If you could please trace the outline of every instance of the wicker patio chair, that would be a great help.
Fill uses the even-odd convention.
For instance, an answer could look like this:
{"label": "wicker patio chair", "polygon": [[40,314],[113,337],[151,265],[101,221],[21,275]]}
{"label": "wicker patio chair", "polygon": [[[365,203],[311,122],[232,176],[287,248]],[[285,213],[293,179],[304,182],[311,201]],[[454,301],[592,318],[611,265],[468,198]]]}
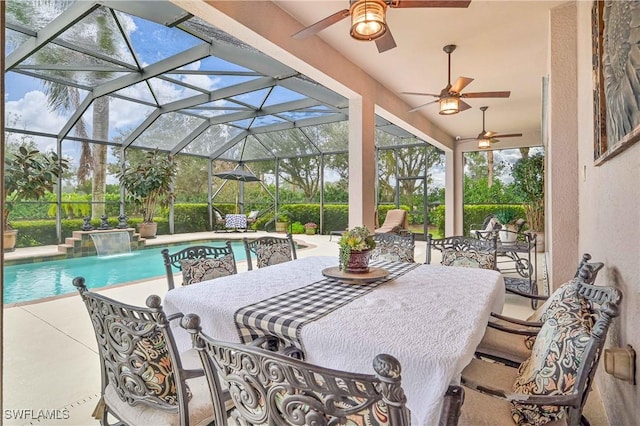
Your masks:
{"label": "wicker patio chair", "polygon": [[172,254],[166,248],[161,251],[165,267],[168,285],[168,289],[172,290],[175,286],[173,272],[174,268],[182,272],[183,280],[182,285],[187,285],[224,276],[232,275],[237,273],[237,268],[234,253],[232,249],[230,241],[226,241],[224,246],[192,246]]}
{"label": "wicker patio chair", "polygon": [[[410,418],[400,378],[401,366],[395,358],[386,354],[377,355],[373,361],[374,374],[360,374],[324,368],[277,353],[252,346],[214,340],[201,331],[199,316],[187,313],[180,324],[192,335],[194,346],[199,352],[213,395],[218,395],[218,389],[228,388],[235,408],[230,415],[240,424],[344,424],[344,420],[358,424],[410,425]],[[444,426],[456,426],[464,393],[460,386],[451,386],[445,395],[439,425]],[[214,401],[215,407],[223,407],[223,400]]]}
{"label": "wicker patio chair", "polygon": [[531,355],[532,340],[530,336],[536,336],[548,315],[549,307],[564,297],[569,286],[578,286],[584,284],[593,284],[599,271],[603,267],[603,263],[595,262],[589,262],[592,256],[586,252],[582,257],[573,280],[562,285],[549,296],[538,296],[520,292],[519,296],[529,300],[533,298],[545,302],[525,320],[506,316],[492,312],[483,338],[476,350],[477,356],[494,360],[504,364],[516,367]]}
{"label": "wicker patio chair", "polygon": [[427,265],[431,263],[431,250],[435,249],[442,252],[442,265],[449,266],[475,267],[485,269],[496,269],[497,245],[497,241],[495,237],[491,240],[481,240],[476,238],[463,236],[454,236],[438,239],[434,239],[431,234],[427,234],[426,261]]}
{"label": "wicker patio chair", "polygon": [[253,270],[252,255],[256,256],[256,266],[260,268],[277,264],[292,260],[297,259],[296,248],[291,234],[288,234],[286,238],[268,236],[250,240],[245,237],[243,240],[246,254],[248,270]]}
{"label": "wicker patio chair", "polygon": [[376,247],[371,251],[370,260],[378,260],[413,263],[415,260],[414,254],[415,248],[415,235],[409,232],[403,235],[400,235],[392,233],[374,234],[373,238],[376,243]]}
{"label": "wicker patio chair", "polygon": [[555,302],[536,338],[529,358],[516,368],[492,361],[476,358],[463,370],[461,382],[468,389],[462,409],[461,424],[474,426],[503,424],[542,424],[547,422],[570,425],[589,424],[582,416],[583,407],[587,399],[605,342],[606,335],[613,318],[619,315],[622,293],[616,288],[587,284],[579,277],[580,285],[573,289],[573,294]]}
{"label": "wicker patio chair", "polygon": [[[94,416],[103,425],[109,424],[109,417],[113,415],[121,424],[174,425],[185,426],[207,424],[214,419],[213,401],[202,366],[194,349],[182,354],[178,353],[169,322],[179,318],[183,315],[166,316],[162,308],[160,297],[153,294],[147,298],[146,307],[128,305],[87,290],[84,277],[75,277],[73,282],[87,308],[97,341],[101,372],[101,398],[94,412]],[[216,401],[222,401],[222,408],[229,399],[228,394],[216,395]],[[192,369],[183,368],[187,362]]]}

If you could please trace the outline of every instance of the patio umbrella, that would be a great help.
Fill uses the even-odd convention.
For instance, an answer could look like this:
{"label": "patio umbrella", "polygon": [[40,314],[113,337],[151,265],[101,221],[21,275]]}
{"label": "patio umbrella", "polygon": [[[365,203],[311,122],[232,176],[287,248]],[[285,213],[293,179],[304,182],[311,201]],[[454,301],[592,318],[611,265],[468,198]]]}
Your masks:
{"label": "patio umbrella", "polygon": [[241,169],[236,169],[234,170],[226,171],[214,174],[214,176],[219,177],[223,179],[229,180],[233,180],[245,182],[257,182],[261,180],[252,173]]}
{"label": "patio umbrella", "polygon": [[[214,176],[219,177],[226,180],[233,180],[238,181],[239,189],[238,187],[239,195],[240,212],[244,214],[244,189],[243,182],[258,182],[261,180],[252,173],[240,168],[235,169],[214,174]],[[238,195],[236,195],[236,214],[238,211]]]}

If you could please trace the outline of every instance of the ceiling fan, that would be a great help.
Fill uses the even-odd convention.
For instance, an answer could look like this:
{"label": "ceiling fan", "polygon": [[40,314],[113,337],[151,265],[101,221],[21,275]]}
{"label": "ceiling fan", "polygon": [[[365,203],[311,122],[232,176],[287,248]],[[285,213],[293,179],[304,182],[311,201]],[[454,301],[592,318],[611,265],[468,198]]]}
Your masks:
{"label": "ceiling fan", "polygon": [[456,49],[457,45],[446,45],[443,49],[448,56],[448,83],[446,87],[441,90],[440,94],[423,93],[413,92],[401,92],[404,94],[427,96],[431,96],[437,99],[418,106],[409,111],[412,112],[434,103],[439,102],[440,106],[439,114],[446,115],[452,115],[472,107],[461,99],[464,98],[508,98],[510,95],[510,91],[479,92],[471,93],[462,93],[460,92],[475,79],[466,77],[459,77],[452,86],[451,81],[451,53]]}
{"label": "ceiling fan", "polygon": [[490,148],[491,144],[499,141],[498,138],[517,137],[523,136],[523,133],[503,134],[498,134],[495,132],[485,130],[485,112],[488,108],[487,106],[483,106],[479,108],[483,113],[482,130],[477,137],[473,137],[465,138],[456,137],[456,141],[478,140],[478,149],[486,149]]}
{"label": "ceiling fan", "polygon": [[342,20],[351,15],[351,23],[350,36],[358,40],[367,41],[375,40],[378,51],[381,53],[396,47],[395,41],[386,23],[386,11],[388,7],[395,8],[442,8],[446,7],[467,8],[472,0],[350,0],[350,8],[341,10],[311,25],[292,35],[293,38],[302,39],[309,37]]}

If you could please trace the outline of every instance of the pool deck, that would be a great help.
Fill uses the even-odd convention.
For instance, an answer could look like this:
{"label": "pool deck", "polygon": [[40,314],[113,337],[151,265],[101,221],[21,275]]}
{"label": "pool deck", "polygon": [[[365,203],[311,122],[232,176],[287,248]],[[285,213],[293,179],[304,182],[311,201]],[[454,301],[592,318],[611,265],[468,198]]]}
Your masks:
{"label": "pool deck", "polygon": [[[2,368],[3,382],[2,405],[2,425],[89,425],[99,424],[91,415],[100,394],[99,360],[95,338],[85,307],[78,293],[34,302],[20,303],[4,307],[2,320],[3,334],[3,353]],[[162,297],[166,294],[167,288],[165,275],[152,279],[110,287],[97,291],[105,295],[130,304],[143,306],[148,295],[157,294]],[[332,242],[329,235],[295,235],[294,239],[307,247],[296,251],[299,258],[321,255],[338,257],[338,247],[335,237]],[[207,232],[175,235],[164,235],[148,241],[146,245],[153,245],[209,239],[240,239],[244,237],[252,238],[276,234],[263,232],[251,233],[217,233]],[[608,426],[597,390],[589,397],[586,414],[593,426]],[[507,295],[503,314],[524,318],[531,313],[530,305],[513,296]],[[4,258],[39,257],[57,254],[57,246],[20,249],[6,254]],[[58,419],[32,419],[40,410],[58,410]],[[426,243],[417,240],[415,254],[416,262],[424,262]],[[238,273],[248,270],[246,261],[238,261]],[[432,263],[439,263],[438,252],[434,252]]]}

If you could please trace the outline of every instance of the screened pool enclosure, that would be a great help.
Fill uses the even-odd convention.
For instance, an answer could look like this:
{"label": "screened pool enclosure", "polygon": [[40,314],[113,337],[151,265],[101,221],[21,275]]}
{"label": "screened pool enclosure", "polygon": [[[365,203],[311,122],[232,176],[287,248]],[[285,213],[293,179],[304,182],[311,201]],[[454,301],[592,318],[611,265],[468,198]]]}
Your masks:
{"label": "screened pool enclosure", "polygon": [[[296,159],[314,158],[310,168],[304,172],[306,179],[317,182],[321,209],[325,199],[325,181],[348,181],[347,165],[349,112],[347,99],[168,2],[104,1],[78,1],[7,0],[6,5],[5,55],[6,115],[5,141],[8,151],[25,142],[46,151],[52,149],[71,161],[73,171],[63,177],[55,202],[57,206],[58,238],[62,238],[60,225],[62,193],[90,188],[94,218],[104,211],[106,185],[118,183],[114,176],[133,150],[158,150],[179,158],[198,158],[201,169],[197,179],[203,185],[202,197],[209,205],[209,225],[214,224],[213,207],[217,187],[222,184],[213,175],[240,165],[249,169],[259,168],[276,189],[269,194],[275,213],[279,207],[279,189],[283,182],[291,183]],[[398,205],[403,202],[401,194],[422,194],[421,211],[426,205],[427,186],[433,168],[442,166],[442,152],[378,115],[376,119],[376,148],[379,168],[378,201]],[[119,199],[120,214],[128,213],[122,190]],[[174,232],[173,212],[170,208],[170,232]],[[242,211],[246,202],[237,203]]]}

